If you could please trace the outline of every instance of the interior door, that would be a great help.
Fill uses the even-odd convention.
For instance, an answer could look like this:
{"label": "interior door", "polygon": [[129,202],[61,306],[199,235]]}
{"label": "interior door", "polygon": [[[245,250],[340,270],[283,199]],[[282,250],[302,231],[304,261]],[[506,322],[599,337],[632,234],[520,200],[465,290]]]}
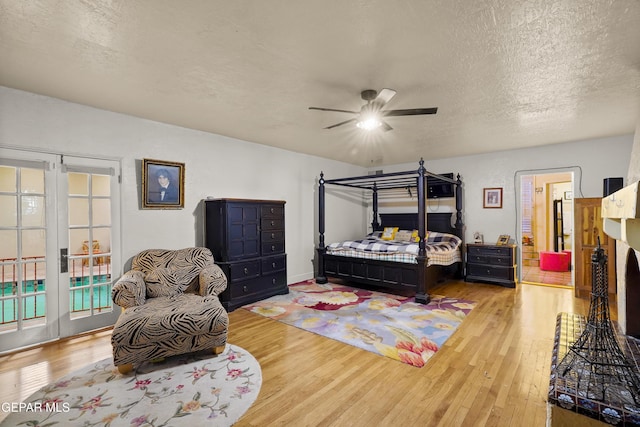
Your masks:
{"label": "interior door", "polygon": [[615,241],[604,232],[601,214],[601,198],[575,198],[574,202],[575,258],[575,296],[582,298],[589,298],[592,288],[592,280],[591,257],[599,242],[607,257],[608,283],[609,297],[614,299],[616,294]]}
{"label": "interior door", "polygon": [[0,353],[58,338],[58,330],[57,233],[57,221],[55,175],[56,155],[27,152],[16,150],[0,149],[0,343]]}
{"label": "interior door", "polygon": [[60,213],[59,230],[59,245],[61,264],[59,275],[60,289],[60,336],[65,337],[114,324],[119,314],[111,299],[111,290],[115,277],[119,277],[120,256],[119,225],[120,198],[119,193],[119,163],[115,161],[64,156],[61,163],[58,190],[59,198],[58,209]]}

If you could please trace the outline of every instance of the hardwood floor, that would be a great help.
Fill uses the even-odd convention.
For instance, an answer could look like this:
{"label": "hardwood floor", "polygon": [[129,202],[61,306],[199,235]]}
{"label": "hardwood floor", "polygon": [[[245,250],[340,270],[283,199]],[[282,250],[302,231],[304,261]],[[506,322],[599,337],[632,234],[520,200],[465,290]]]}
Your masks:
{"label": "hardwood floor", "polygon": [[[249,426],[545,426],[550,363],[557,312],[588,313],[589,301],[574,299],[572,290],[519,284],[516,290],[480,283],[449,282],[431,293],[477,301],[477,306],[439,352],[422,368],[417,368],[238,309],[230,314],[229,341],[251,352],[261,364],[264,382],[258,399],[236,425]],[[111,356],[110,329],[80,337],[0,357],[0,402],[19,402],[44,385],[86,364]],[[611,302],[612,317],[616,315],[615,302]],[[8,415],[0,412],[0,420]]]}

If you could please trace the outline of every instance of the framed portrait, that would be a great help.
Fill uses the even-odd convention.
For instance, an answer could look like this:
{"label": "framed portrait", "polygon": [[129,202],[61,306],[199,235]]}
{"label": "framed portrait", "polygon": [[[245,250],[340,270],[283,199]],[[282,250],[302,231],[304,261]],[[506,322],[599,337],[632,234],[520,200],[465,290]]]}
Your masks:
{"label": "framed portrait", "polygon": [[176,162],[150,159],[143,159],[142,176],[142,207],[145,209],[179,209],[184,208],[184,186],[185,164]]}
{"label": "framed portrait", "polygon": [[502,202],[503,188],[483,188],[483,208],[502,208]]}

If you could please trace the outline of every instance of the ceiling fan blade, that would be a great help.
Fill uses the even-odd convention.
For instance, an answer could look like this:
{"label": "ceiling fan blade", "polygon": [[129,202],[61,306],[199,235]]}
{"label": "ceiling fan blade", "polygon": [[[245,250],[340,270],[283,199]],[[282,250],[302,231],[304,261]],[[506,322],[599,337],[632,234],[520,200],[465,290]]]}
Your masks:
{"label": "ceiling fan blade", "polygon": [[381,122],[382,129],[385,133],[386,132],[394,129],[387,123],[383,121]]}
{"label": "ceiling fan blade", "polygon": [[389,117],[390,116],[406,116],[415,115],[436,114],[438,109],[439,108],[435,107],[433,108],[417,108],[411,109],[391,110],[381,111],[381,115]]}
{"label": "ceiling fan blade", "polygon": [[348,123],[356,121],[356,118],[353,118],[330,126],[323,128],[326,129],[331,129]]}
{"label": "ceiling fan blade", "polygon": [[396,95],[396,91],[392,89],[384,88],[378,93],[378,94],[374,101],[375,102],[381,106],[383,106],[387,103]]}
{"label": "ceiling fan blade", "polygon": [[335,112],[341,112],[355,114],[359,114],[359,112],[347,110],[335,109],[328,108],[314,107],[309,107],[310,110],[330,111]]}

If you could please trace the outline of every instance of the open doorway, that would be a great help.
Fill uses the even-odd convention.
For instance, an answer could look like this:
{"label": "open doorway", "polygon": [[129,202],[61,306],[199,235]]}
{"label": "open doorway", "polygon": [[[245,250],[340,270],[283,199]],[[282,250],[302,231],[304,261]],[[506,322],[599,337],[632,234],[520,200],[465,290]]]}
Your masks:
{"label": "open doorway", "polygon": [[574,284],[572,269],[572,252],[574,237],[574,217],[573,198],[574,179],[572,171],[560,171],[556,172],[524,174],[520,175],[520,203],[519,222],[521,241],[521,262],[520,279],[521,283],[572,288]]}

